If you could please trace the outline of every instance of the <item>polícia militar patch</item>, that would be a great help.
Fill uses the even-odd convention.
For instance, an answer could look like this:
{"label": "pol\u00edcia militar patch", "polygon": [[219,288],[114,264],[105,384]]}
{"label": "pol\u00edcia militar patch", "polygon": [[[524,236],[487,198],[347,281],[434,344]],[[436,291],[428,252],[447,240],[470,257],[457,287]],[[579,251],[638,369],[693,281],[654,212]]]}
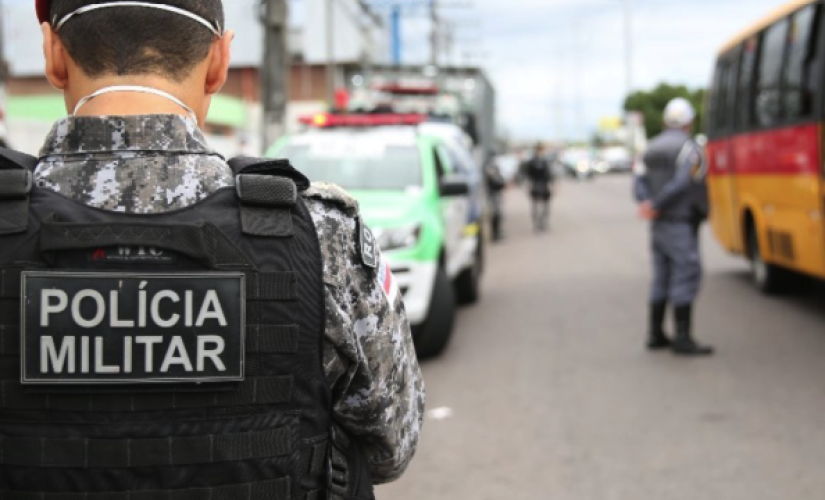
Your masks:
{"label": "pol\u00edcia militar patch", "polygon": [[22,364],[21,382],[25,385],[46,384],[51,385],[177,383],[196,383],[242,381],[244,376],[245,316],[245,283],[243,273],[206,273],[180,274],[24,272],[22,276],[21,356]]}
{"label": "pol\u00edcia militar patch", "polygon": [[376,269],[378,262],[378,252],[377,243],[374,235],[364,222],[359,217],[360,234],[359,243],[361,256],[363,265],[372,269]]}

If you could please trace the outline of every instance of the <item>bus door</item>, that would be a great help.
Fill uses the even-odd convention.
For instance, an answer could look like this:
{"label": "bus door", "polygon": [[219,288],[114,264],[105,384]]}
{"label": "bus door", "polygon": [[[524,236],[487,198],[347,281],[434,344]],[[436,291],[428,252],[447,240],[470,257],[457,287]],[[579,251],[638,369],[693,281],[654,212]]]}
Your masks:
{"label": "bus door", "polygon": [[739,65],[738,49],[720,60],[714,82],[715,97],[713,111],[714,135],[718,136],[711,140],[707,153],[710,166],[709,190],[711,205],[711,215],[718,239],[728,249],[735,252],[744,252],[744,246],[742,240],[736,180],[736,138],[734,134],[736,129],[737,78]]}

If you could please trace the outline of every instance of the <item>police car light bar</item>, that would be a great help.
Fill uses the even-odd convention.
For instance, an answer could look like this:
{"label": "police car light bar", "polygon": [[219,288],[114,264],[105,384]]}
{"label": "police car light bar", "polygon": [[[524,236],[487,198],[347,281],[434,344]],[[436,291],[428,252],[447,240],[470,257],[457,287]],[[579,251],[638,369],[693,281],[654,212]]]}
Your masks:
{"label": "police car light bar", "polygon": [[382,91],[390,94],[401,95],[438,95],[440,92],[439,88],[435,86],[410,86],[395,84],[391,84],[389,85],[384,85],[376,86],[374,90]]}
{"label": "police car light bar", "polygon": [[417,125],[427,121],[427,116],[423,114],[347,114],[343,115],[329,114],[317,114],[317,115],[301,117],[299,122],[319,128],[350,127],[368,127],[402,125]]}

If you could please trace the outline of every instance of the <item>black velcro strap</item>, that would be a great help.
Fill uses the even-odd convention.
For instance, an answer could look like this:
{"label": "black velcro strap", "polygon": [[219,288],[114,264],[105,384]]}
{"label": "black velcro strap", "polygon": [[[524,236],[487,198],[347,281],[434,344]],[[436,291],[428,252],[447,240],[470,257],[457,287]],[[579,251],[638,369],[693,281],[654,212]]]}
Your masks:
{"label": "black velcro strap", "polygon": [[5,148],[0,148],[0,235],[18,234],[28,230],[29,202],[28,197],[33,185],[33,172],[38,163],[38,158],[16,151]]}
{"label": "black velcro strap", "polygon": [[167,225],[129,222],[125,223],[84,224],[43,221],[41,228],[40,243],[40,252],[48,252],[122,246],[149,246],[173,251],[186,255],[212,269],[227,267],[253,267],[246,256],[215,226],[210,223]]}
{"label": "black velcro strap", "polygon": [[5,200],[17,200],[26,199],[32,190],[33,184],[33,173],[28,170],[17,169],[13,170],[0,170],[0,201]]}
{"label": "black velcro strap", "polygon": [[284,177],[291,179],[295,184],[298,190],[302,192],[308,189],[310,185],[309,179],[303,174],[294,168],[287,159],[260,158],[248,157],[237,157],[228,160],[228,164],[236,175],[245,174],[255,174]]}
{"label": "black velcro strap", "polygon": [[297,278],[295,273],[291,272],[276,272],[274,273],[247,273],[246,277],[247,289],[247,300],[266,301],[288,301],[297,300]]}
{"label": "black velcro strap", "polygon": [[312,456],[311,458],[309,474],[313,476],[317,476],[323,472],[329,446],[329,442],[325,440],[323,442],[315,444],[312,449]]}
{"label": "black velcro strap", "polygon": [[80,390],[70,394],[56,394],[24,392],[19,381],[3,381],[0,385],[0,409],[65,411],[126,412],[214,408],[242,406],[266,405],[288,403],[292,399],[294,379],[290,376],[252,378],[242,382],[238,390],[202,393],[194,392],[142,393],[116,394],[99,394],[85,393]]}
{"label": "black velcro strap", "polygon": [[267,458],[288,455],[292,450],[289,427],[256,432],[148,439],[71,439],[0,437],[0,464],[11,466],[62,468],[119,468],[206,464]]}
{"label": "black velcro strap", "polygon": [[161,490],[99,493],[94,492],[76,493],[47,493],[4,491],[0,491],[0,500],[194,500],[198,499],[221,500],[287,500],[291,497],[289,477],[272,481],[202,488],[197,488],[181,490]]}
{"label": "black velcro strap", "polygon": [[[246,337],[246,352],[252,354],[261,354],[294,353],[298,351],[299,345],[299,329],[298,325],[285,325],[281,326],[265,325],[255,325],[247,328]],[[0,341],[2,337],[0,334]]]}
{"label": "black velcro strap", "polygon": [[330,446],[330,450],[328,463],[328,482],[329,490],[331,495],[341,495],[345,497],[349,495],[349,470],[347,458],[336,446]]}
{"label": "black velcro strap", "polygon": [[236,188],[238,196],[243,204],[268,207],[293,207],[297,200],[297,188],[294,181],[285,177],[254,174],[241,174],[236,177]]}
{"label": "black velcro strap", "polygon": [[[247,166],[242,168],[243,172],[236,175],[236,191],[241,204],[241,221],[243,233],[250,236],[281,238],[292,237],[294,233],[291,210],[297,202],[298,187],[295,180],[288,175],[280,175],[281,165],[273,166],[270,160],[257,164],[253,162]],[[287,162],[286,167],[292,170]]]}

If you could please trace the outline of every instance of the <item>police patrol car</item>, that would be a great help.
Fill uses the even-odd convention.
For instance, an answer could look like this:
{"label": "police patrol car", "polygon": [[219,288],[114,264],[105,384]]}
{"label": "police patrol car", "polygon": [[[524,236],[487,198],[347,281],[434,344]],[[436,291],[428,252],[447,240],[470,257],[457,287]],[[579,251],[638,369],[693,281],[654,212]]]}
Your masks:
{"label": "police patrol car", "polygon": [[468,172],[469,167],[460,163],[456,145],[427,130],[425,114],[330,115],[322,114],[302,120],[311,127],[305,132],[284,138],[269,151],[268,156],[289,158],[292,164],[314,181],[332,182],[345,188],[358,200],[362,215],[373,231],[402,292],[419,357],[438,355],[446,345],[453,327],[456,303],[472,303],[478,300],[483,256],[480,191],[471,187],[475,180]]}

